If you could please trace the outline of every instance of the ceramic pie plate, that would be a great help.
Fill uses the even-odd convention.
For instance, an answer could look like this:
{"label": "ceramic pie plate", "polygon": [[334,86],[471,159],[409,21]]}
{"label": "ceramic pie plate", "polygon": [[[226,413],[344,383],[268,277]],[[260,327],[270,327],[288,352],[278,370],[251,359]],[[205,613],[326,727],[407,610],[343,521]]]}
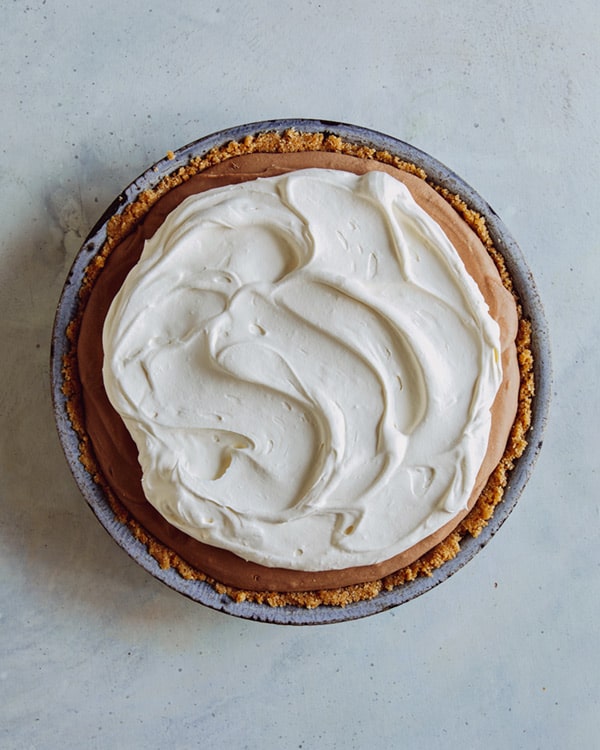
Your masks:
{"label": "ceramic pie plate", "polygon": [[[550,398],[550,351],[548,333],[542,307],[532,275],[517,244],[492,208],[464,181],[434,158],[407,143],[381,133],[353,125],[321,120],[288,119],[266,121],[238,126],[209,135],[179,149],[152,166],[134,181],[116,198],[91,231],[74,261],[64,286],[54,321],[51,361],[51,383],[55,417],[59,436],[69,467],[82,494],[100,522],[117,543],[139,564],[158,580],[191,599],[213,609],[242,618],[270,623],[306,625],[342,622],[376,614],[412,600],[446,580],[476,555],[498,531],[515,506],[529,478],[541,447]],[[504,258],[525,316],[532,324],[532,349],[536,390],[527,447],[510,475],[503,499],[486,527],[477,538],[463,537],[458,555],[435,571],[431,577],[421,577],[388,591],[383,591],[373,599],[361,601],[343,607],[324,605],[311,609],[294,606],[273,607],[266,603],[236,602],[203,581],[183,579],[175,569],[162,569],[126,525],[116,519],[104,492],[85,469],[79,459],[79,438],[70,421],[67,410],[67,400],[63,392],[63,359],[71,347],[65,331],[78,310],[78,296],[87,266],[106,241],[108,220],[137,199],[142,191],[154,187],[166,176],[187,165],[192,158],[203,156],[212,149],[266,131],[283,132],[291,128],[303,132],[334,134],[347,142],[387,151],[403,160],[423,168],[432,181],[456,194],[484,218],[494,244]]]}

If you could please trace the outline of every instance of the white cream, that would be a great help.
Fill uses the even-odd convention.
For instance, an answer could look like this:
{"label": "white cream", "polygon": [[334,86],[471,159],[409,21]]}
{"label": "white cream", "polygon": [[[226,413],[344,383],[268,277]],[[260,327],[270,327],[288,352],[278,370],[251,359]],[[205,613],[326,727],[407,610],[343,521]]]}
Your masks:
{"label": "white cream", "polygon": [[171,524],[197,539],[263,565],[315,571],[378,563],[404,551],[444,525],[466,506],[487,447],[490,430],[490,409],[502,378],[498,327],[457,253],[439,226],[416,204],[403,184],[378,170],[361,176],[334,170],[310,169],[209,191],[186,199],[155,233],[112,304],[104,328],[104,382],[109,399],[123,419],[138,447],[146,498]]}

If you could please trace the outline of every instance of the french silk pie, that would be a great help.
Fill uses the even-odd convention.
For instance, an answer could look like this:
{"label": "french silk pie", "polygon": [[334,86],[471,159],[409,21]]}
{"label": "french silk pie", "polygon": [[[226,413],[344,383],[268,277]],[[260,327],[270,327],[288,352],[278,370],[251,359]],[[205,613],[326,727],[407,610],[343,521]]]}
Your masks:
{"label": "french silk pie", "polygon": [[257,133],[215,148],[169,173],[111,218],[103,248],[89,261],[68,333],[69,348],[62,364],[69,417],[80,439],[80,461],[106,495],[115,516],[143,543],[162,568],[175,568],[183,578],[203,580],[233,600],[297,606],[344,605],[376,596],[434,570],[458,554],[463,537],[479,535],[501,501],[509,472],[525,446],[534,389],[529,329],[502,257],[491,240],[484,220],[457,195],[431,181],[421,167],[383,151],[322,132],[283,131]]}

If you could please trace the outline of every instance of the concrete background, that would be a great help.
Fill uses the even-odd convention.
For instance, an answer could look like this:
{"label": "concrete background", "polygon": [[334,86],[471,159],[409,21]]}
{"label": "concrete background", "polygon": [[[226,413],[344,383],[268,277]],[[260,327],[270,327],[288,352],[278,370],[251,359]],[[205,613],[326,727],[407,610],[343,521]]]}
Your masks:
{"label": "concrete background", "polygon": [[[600,11],[593,0],[575,0],[568,7],[536,0],[492,2],[281,2],[54,2],[3,2],[0,36],[1,145],[0,152],[0,747],[5,748],[376,748],[598,748],[599,711],[599,425],[600,245],[598,229],[600,154]],[[409,141],[451,167],[492,204],[519,243],[537,281],[550,326],[554,352],[555,394],[544,447],[532,479],[512,516],[485,550],[442,586],[390,612],[342,625],[293,628],[238,620],[194,604],[147,575],[108,537],[86,506],[71,477],[55,433],[48,380],[49,341],[55,307],[71,261],[90,228],[121,189],[167,151],[221,128],[275,117],[317,117],[356,123]]]}

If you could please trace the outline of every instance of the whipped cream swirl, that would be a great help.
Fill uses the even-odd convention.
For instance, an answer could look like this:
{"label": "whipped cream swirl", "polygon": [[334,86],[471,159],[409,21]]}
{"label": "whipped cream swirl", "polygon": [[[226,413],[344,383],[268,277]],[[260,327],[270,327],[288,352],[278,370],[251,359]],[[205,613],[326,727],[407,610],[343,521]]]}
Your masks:
{"label": "whipped cream swirl", "polygon": [[416,204],[405,185],[379,170],[360,176],[336,170],[308,169],[216,189],[186,198],[146,243],[141,257],[112,303],[103,331],[105,389],[138,446],[145,496],[168,522],[192,537],[266,566],[312,571],[337,569],[377,563],[403,552],[443,526],[466,507],[489,442],[490,410],[502,378],[499,331],[479,290],[440,226]]}

